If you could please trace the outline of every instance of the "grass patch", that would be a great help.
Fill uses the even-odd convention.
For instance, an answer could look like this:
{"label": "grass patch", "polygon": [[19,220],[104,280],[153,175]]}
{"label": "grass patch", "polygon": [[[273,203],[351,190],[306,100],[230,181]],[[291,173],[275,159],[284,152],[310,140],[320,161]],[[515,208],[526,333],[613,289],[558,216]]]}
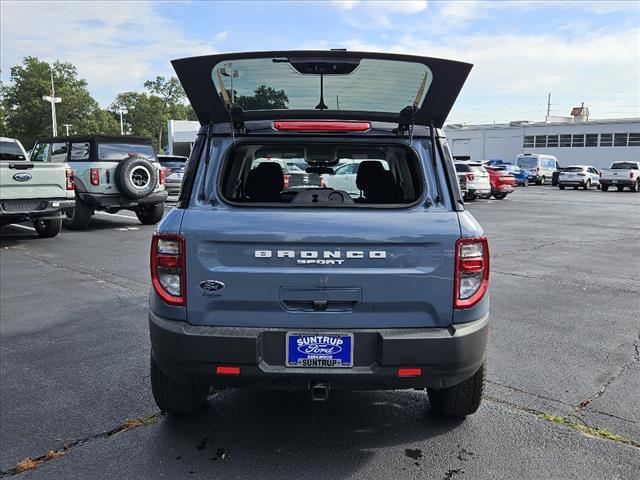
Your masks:
{"label": "grass patch", "polygon": [[157,413],[149,416],[139,417],[128,419],[122,424],[116,428],[110,431],[106,436],[110,436],[135,428],[142,426],[149,425],[155,423],[162,415],[161,413]]}
{"label": "grass patch", "polygon": [[32,470],[37,468],[43,463],[52,459],[58,458],[66,454],[66,448],[59,450],[52,450],[48,451],[45,455],[38,457],[34,459],[30,457],[26,458],[21,461],[17,463],[13,470],[14,474],[20,473],[28,470]]}
{"label": "grass patch", "polygon": [[640,443],[634,441],[626,437],[614,433],[606,429],[590,427],[580,423],[573,422],[562,416],[546,413],[539,413],[538,416],[544,420],[568,427],[587,435],[633,446],[640,447]]}

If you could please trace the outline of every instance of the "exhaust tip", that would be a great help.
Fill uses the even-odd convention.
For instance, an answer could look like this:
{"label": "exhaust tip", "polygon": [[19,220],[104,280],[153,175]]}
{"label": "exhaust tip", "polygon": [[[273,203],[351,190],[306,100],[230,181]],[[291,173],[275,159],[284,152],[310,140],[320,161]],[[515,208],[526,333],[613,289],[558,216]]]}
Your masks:
{"label": "exhaust tip", "polygon": [[327,401],[329,397],[329,391],[330,389],[329,384],[325,383],[318,382],[311,385],[310,387],[311,397],[313,401]]}

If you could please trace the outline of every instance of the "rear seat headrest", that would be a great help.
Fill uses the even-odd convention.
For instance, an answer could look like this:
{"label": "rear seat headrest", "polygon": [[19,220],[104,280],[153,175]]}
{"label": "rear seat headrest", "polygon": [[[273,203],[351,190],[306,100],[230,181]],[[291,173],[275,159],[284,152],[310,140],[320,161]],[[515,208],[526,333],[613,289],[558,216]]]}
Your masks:
{"label": "rear seat headrest", "polygon": [[281,192],[284,188],[284,182],[283,171],[280,165],[274,162],[263,162],[249,172],[245,187],[245,194],[254,201],[279,201]]}

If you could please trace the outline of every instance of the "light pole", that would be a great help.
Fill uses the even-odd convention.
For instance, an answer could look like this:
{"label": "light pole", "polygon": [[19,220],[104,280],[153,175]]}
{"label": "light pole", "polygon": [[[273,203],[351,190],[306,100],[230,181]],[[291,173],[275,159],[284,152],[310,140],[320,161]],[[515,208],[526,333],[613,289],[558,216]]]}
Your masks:
{"label": "light pole", "polygon": [[48,96],[43,96],[42,99],[51,103],[52,126],[53,136],[57,136],[57,126],[55,106],[56,103],[59,103],[63,100],[59,97],[55,97],[55,90],[52,71],[51,74],[51,94]]}
{"label": "light pole", "polygon": [[69,136],[69,127],[74,126],[71,124],[63,124],[63,125],[66,129],[66,136]]}
{"label": "light pole", "polygon": [[230,77],[231,100],[231,104],[235,103],[234,102],[234,83],[233,79],[240,77],[240,71],[236,69],[235,70],[231,68],[231,63],[228,63],[224,68],[220,69],[220,72],[223,76]]}
{"label": "light pole", "polygon": [[121,108],[119,108],[118,111],[120,118],[120,125],[121,135],[124,135],[123,118],[123,114],[127,114],[128,112],[128,110]]}

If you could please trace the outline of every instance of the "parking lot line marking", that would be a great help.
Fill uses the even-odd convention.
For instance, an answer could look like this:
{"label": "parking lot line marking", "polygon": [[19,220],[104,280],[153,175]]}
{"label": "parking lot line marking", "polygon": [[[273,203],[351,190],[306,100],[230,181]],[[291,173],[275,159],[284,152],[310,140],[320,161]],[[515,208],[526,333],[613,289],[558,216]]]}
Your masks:
{"label": "parking lot line marking", "polygon": [[11,226],[28,230],[32,231],[36,231],[35,228],[22,225],[16,224],[10,224]]}
{"label": "parking lot line marking", "polygon": [[116,217],[129,219],[138,221],[137,217],[118,214],[112,214],[105,212],[95,212],[95,214],[99,214],[106,215],[110,217]]}

